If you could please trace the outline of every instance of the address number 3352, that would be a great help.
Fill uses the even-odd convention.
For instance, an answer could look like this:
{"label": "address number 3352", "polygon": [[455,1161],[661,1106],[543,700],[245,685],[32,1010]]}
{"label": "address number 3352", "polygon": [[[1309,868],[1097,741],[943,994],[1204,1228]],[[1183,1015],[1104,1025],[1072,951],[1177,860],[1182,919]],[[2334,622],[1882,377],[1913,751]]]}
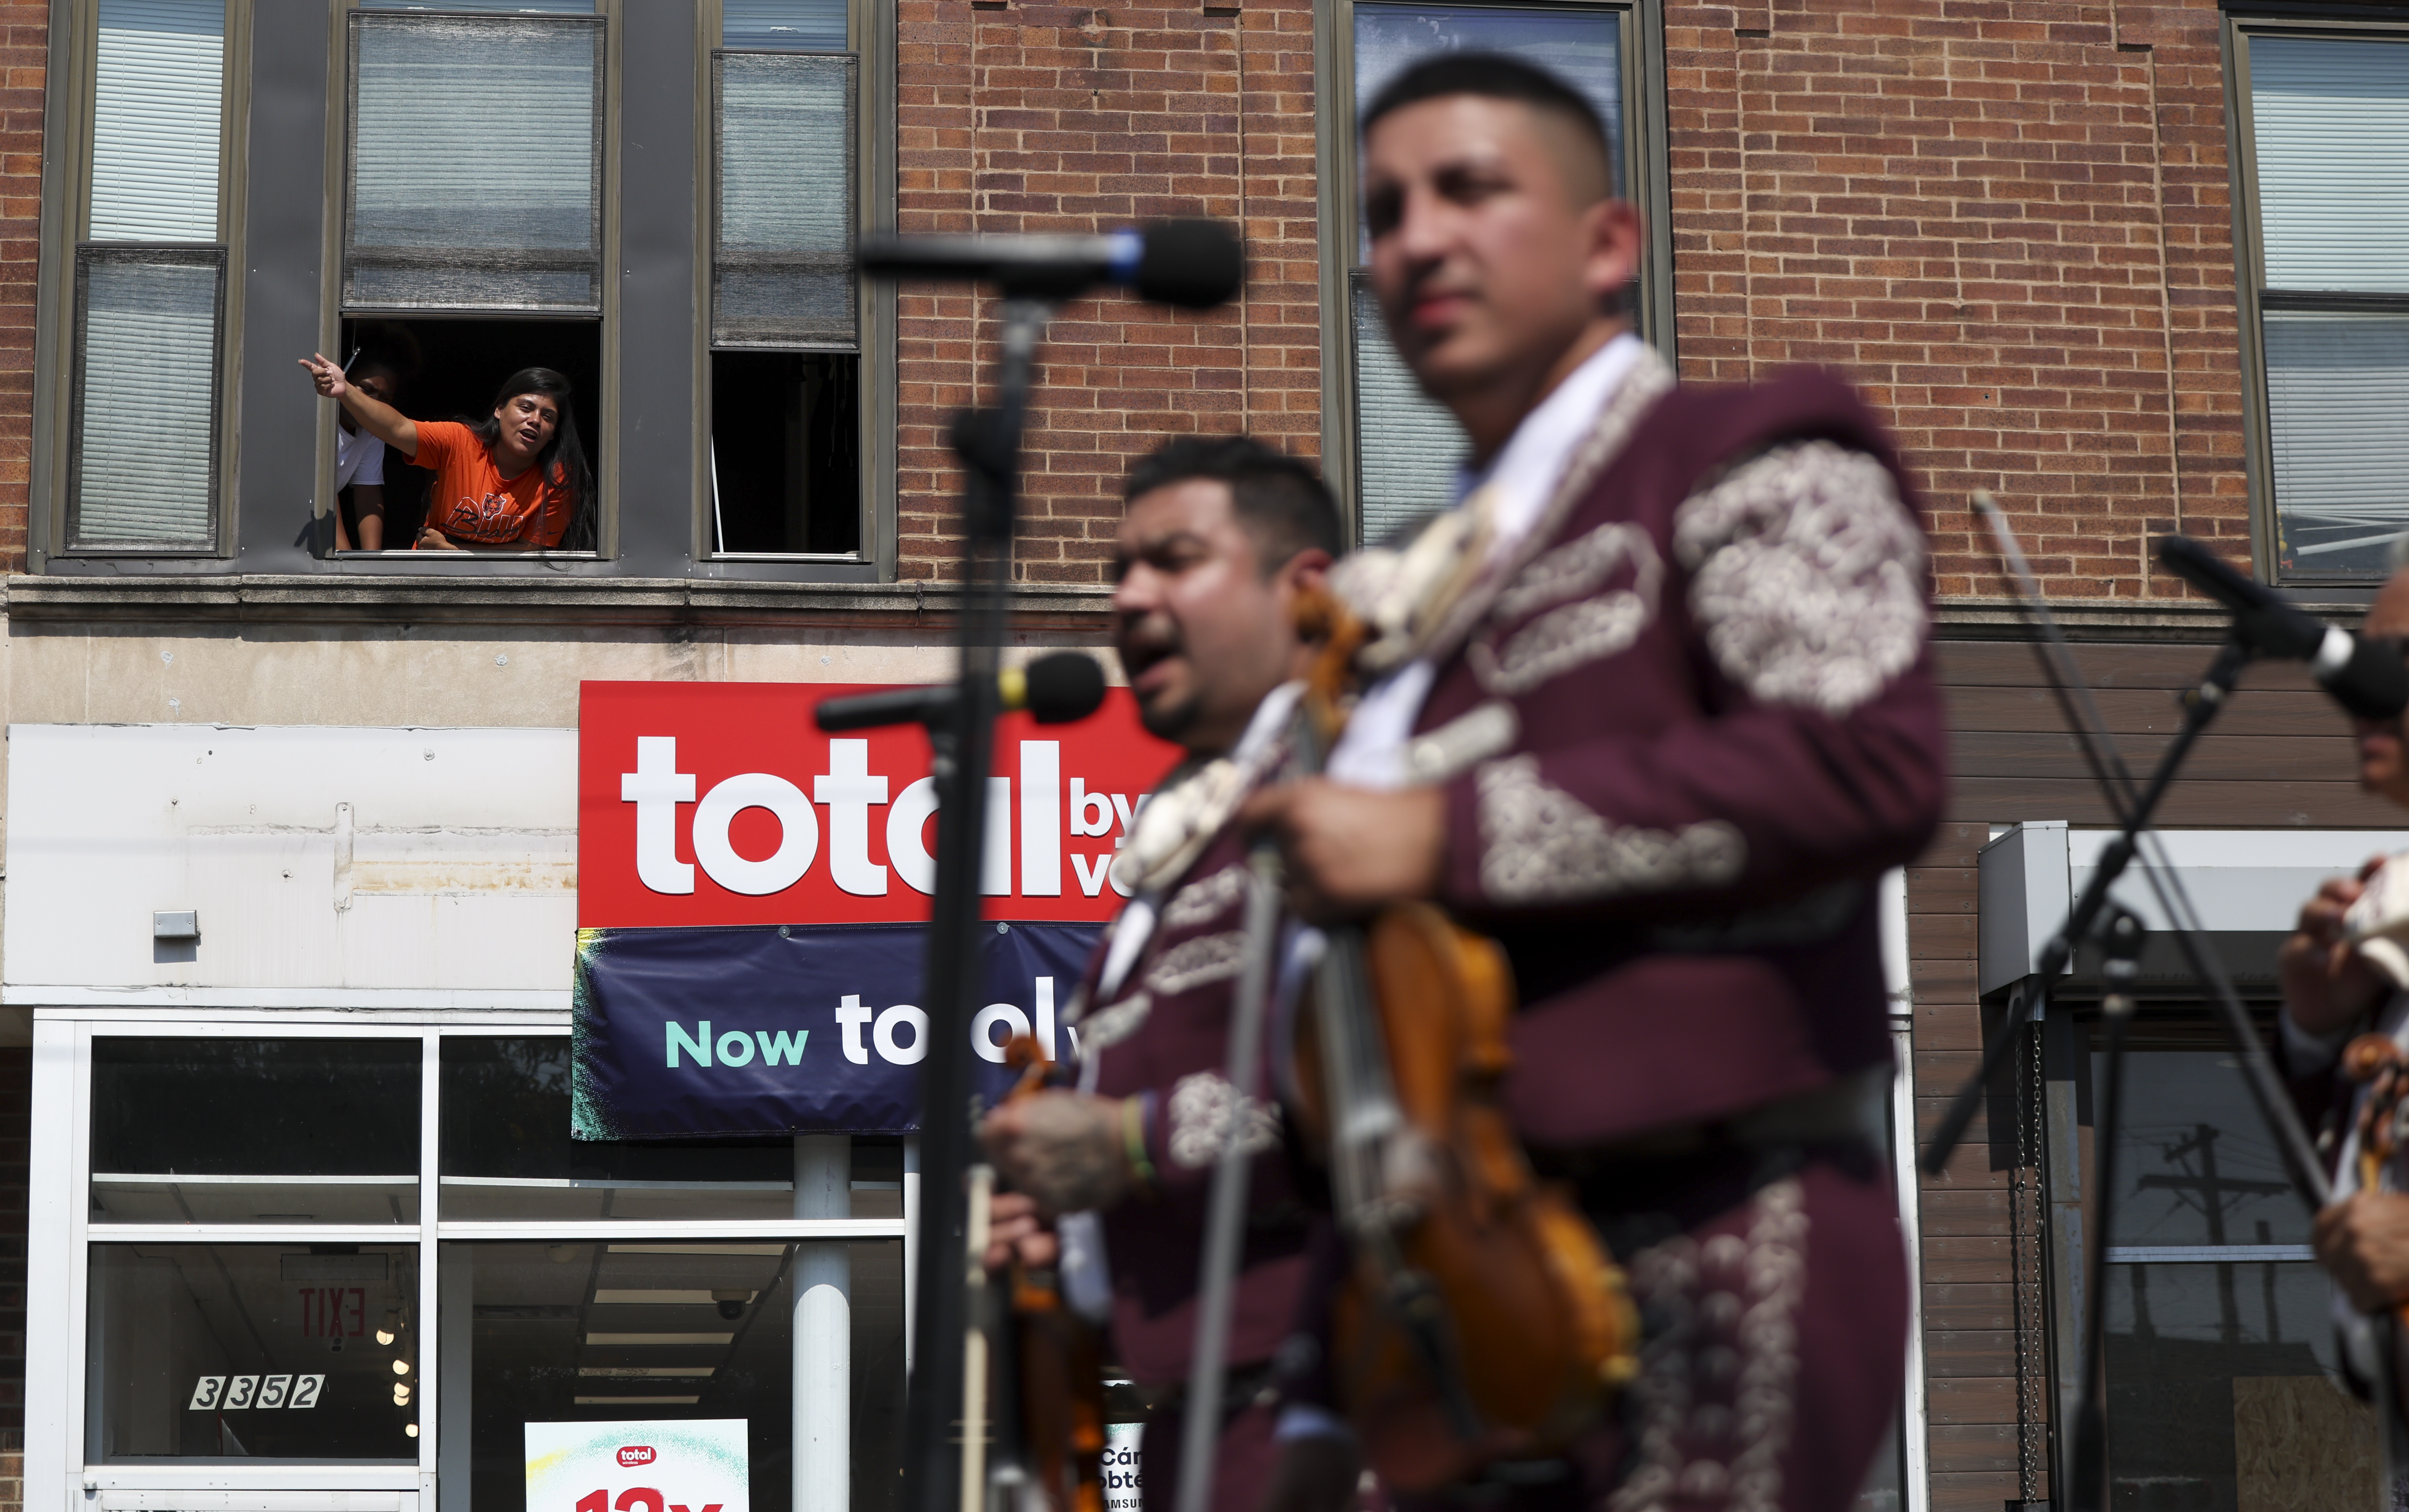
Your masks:
{"label": "address number 3352", "polygon": [[199,1375],[188,1404],[187,1411],[214,1411],[302,1409],[317,1406],[325,1377],[322,1375]]}

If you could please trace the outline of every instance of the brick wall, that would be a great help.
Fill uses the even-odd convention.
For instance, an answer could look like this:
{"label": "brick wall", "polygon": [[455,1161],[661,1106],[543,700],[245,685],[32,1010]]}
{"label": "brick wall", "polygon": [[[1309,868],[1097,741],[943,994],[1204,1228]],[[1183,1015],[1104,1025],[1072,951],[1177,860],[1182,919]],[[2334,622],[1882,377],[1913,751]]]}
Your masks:
{"label": "brick wall", "polygon": [[[1202,315],[1167,311],[1113,295],[1067,304],[1052,324],[1029,434],[1019,573],[1032,582],[1101,583],[1126,461],[1172,433],[1250,430],[1312,456],[1320,454],[1312,18],[1310,0],[1250,0],[1242,7],[1150,2],[1102,8],[1003,0],[902,0],[899,45],[901,223],[904,231],[1092,232],[1147,217],[1204,214],[1242,220],[1251,259],[1246,291],[1234,307]],[[906,291],[900,318],[899,526],[903,576],[949,576],[955,569],[958,471],[945,442],[945,421],[994,363],[993,303],[963,294]]]}
{"label": "brick wall", "polygon": [[0,569],[20,572],[25,567],[33,400],[33,361],[44,99],[48,35],[48,6],[40,0],[0,0]]}
{"label": "brick wall", "polygon": [[1946,596],[1995,593],[1992,555],[1974,540],[1968,495],[1987,486],[2008,503],[2051,597],[2128,599],[2179,594],[2179,584],[2143,570],[2145,538],[2173,528],[2230,539],[2244,553],[2247,529],[2217,16],[2214,7],[2028,0],[1913,0],[1878,5],[1776,0],[1769,6],[1669,6],[1667,37],[1679,340],[1687,377],[1740,380],[1802,360],[1844,367],[1889,413],[1931,497],[1939,590]]}

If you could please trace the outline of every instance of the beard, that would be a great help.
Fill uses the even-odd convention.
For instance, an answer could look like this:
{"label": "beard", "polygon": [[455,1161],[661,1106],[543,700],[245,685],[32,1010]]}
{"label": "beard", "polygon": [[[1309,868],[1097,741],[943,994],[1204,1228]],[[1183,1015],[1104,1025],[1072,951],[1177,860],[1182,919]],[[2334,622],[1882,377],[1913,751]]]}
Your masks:
{"label": "beard", "polygon": [[1166,695],[1150,699],[1143,698],[1139,698],[1139,713],[1141,726],[1153,737],[1177,743],[1182,735],[1194,725],[1201,710],[1201,699],[1193,692],[1186,698],[1175,701]]}

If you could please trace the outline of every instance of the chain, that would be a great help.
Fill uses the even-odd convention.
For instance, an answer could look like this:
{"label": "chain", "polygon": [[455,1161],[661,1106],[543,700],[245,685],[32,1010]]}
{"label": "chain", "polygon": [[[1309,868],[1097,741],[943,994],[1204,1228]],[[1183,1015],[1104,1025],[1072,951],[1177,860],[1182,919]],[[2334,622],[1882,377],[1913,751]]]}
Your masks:
{"label": "chain", "polygon": [[2041,1500],[2045,1434],[2041,1226],[2042,1216],[2041,1131],[2043,1094],[2039,1024],[2027,1030],[2013,1101],[2016,1151],[2011,1183],[2012,1268],[2014,1303],[2018,1401],[2018,1479],[2020,1499],[2029,1504]]}

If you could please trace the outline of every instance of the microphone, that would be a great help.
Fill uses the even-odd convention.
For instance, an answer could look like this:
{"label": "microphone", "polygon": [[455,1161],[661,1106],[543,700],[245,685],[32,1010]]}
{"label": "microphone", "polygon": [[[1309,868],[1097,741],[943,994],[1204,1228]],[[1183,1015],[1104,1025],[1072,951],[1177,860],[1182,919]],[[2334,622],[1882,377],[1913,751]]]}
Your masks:
{"label": "microphone", "polygon": [[1102,283],[1128,287],[1144,299],[1190,309],[1213,308],[1235,295],[1244,281],[1244,252],[1236,230],[1220,221],[1192,219],[1159,222],[1145,228],[1098,236],[1032,235],[911,236],[879,235],[861,238],[856,248],[856,266],[864,275],[908,279],[966,280],[995,282],[1009,296],[1062,299]]}
{"label": "microphone", "polygon": [[2347,712],[2360,718],[2389,720],[2409,707],[2409,667],[2398,646],[2376,641],[2328,625],[2301,612],[2265,585],[2238,572],[2208,548],[2191,538],[2176,535],[2160,539],[2157,550],[2157,560],[2170,570],[2234,612],[2236,635],[2243,643],[2265,655],[2308,662],[2313,675]]}
{"label": "microphone", "polygon": [[[997,687],[1004,712],[1029,711],[1040,725],[1064,724],[1082,719],[1099,708],[1106,692],[1104,670],[1091,656],[1067,650],[1034,658],[1024,668],[1006,669],[997,675]],[[938,725],[951,718],[959,699],[959,685],[947,683],[824,700],[815,711],[818,729],[831,734],[907,723]]]}

